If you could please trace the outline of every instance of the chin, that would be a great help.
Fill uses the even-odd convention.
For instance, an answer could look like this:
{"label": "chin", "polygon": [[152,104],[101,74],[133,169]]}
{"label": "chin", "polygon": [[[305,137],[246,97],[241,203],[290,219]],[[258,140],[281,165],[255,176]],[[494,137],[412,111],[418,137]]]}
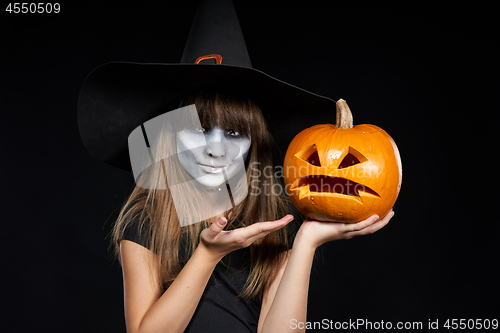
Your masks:
{"label": "chin", "polygon": [[198,183],[206,187],[211,188],[217,188],[224,184],[225,184],[225,182],[224,178],[221,173],[220,175],[205,175],[200,177],[196,179]]}

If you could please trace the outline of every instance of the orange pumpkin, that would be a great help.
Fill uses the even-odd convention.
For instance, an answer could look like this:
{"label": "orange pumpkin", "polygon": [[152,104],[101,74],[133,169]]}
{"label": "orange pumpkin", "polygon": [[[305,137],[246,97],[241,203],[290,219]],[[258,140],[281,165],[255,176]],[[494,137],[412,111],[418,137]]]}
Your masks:
{"label": "orange pumpkin", "polygon": [[292,202],[301,213],[310,218],[322,221],[353,223],[363,220],[374,214],[383,217],[391,210],[399,194],[402,180],[402,165],[398,149],[392,138],[382,129],[373,125],[361,125],[353,126],[352,115],[346,102],[341,99],[337,102],[337,125],[326,124],[316,125],[300,132],[289,145],[284,162],[284,171],[286,188]]}

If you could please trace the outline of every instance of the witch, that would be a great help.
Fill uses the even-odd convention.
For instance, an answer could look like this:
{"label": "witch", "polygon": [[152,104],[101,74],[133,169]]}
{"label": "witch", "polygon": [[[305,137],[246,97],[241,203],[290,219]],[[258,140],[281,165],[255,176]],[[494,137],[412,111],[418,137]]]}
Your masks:
{"label": "witch", "polygon": [[[296,332],[290,321],[306,322],[309,278],[315,250],[326,242],[372,233],[387,225],[394,212],[381,219],[376,215],[355,224],[329,223],[305,219],[293,209],[284,191],[276,191],[280,184],[279,174],[273,171],[279,158],[279,144],[286,143],[308,123],[285,125],[271,119],[290,119],[301,110],[315,109],[317,113],[331,113],[335,108],[335,102],[280,81],[252,68],[234,8],[230,1],[202,1],[195,18],[180,64],[153,64],[109,63],[94,70],[84,83],[78,103],[79,127],[84,144],[91,154],[99,160],[134,173],[136,186],[124,204],[114,227],[112,239],[123,270],[125,313],[127,332]],[[277,144],[271,134],[278,136]]]}

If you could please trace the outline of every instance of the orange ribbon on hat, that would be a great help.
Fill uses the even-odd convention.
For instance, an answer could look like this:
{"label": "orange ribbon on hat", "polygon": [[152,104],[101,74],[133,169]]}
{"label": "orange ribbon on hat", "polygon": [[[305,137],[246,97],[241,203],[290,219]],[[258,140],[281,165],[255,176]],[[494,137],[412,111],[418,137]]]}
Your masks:
{"label": "orange ribbon on hat", "polygon": [[218,54],[212,54],[208,55],[205,55],[200,57],[196,59],[194,63],[197,64],[199,64],[200,61],[208,59],[214,59],[216,60],[216,64],[221,64],[222,62],[222,56]]}

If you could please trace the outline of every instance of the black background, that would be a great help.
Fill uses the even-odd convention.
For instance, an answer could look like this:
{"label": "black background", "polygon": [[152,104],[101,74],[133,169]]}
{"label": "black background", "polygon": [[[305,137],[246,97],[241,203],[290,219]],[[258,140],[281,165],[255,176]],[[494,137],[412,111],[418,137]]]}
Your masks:
{"label": "black background", "polygon": [[[407,3],[384,5],[374,2],[363,5],[350,3],[234,1],[254,68],[284,81],[335,100],[342,98],[348,101],[356,123],[376,124],[386,130],[398,144],[403,164],[403,186],[394,210],[396,214],[388,226],[374,235],[326,244],[321,248],[311,276],[308,321],[327,319],[338,321],[364,319],[376,322],[421,321],[426,329],[428,321],[439,319],[441,327],[447,318],[500,319],[498,220],[495,210],[498,199],[496,112],[498,43],[493,6],[457,4],[450,6],[425,7]],[[76,120],[76,103],[82,82],[95,67],[110,61],[178,63],[196,10],[196,2],[164,1],[162,5],[131,4],[118,6],[104,3],[63,4],[61,14],[1,14],[0,56],[2,173],[1,268],[2,327],[13,332],[125,332],[120,265],[110,256],[108,235],[119,208],[134,185],[130,174],[96,161],[87,153],[80,140]],[[304,117],[314,117],[314,110],[304,110]]]}

